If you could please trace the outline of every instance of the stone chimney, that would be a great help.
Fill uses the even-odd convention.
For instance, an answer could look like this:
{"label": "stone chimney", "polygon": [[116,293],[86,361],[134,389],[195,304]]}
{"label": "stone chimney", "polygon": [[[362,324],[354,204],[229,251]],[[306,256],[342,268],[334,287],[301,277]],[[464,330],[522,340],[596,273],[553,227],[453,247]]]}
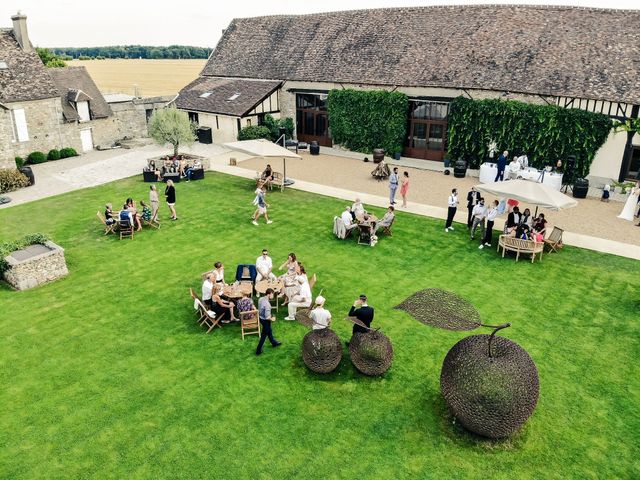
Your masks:
{"label": "stone chimney", "polygon": [[26,22],[27,16],[18,12],[17,14],[11,17],[13,24],[13,28],[14,34],[18,42],[22,48],[26,52],[30,52],[34,50],[32,45],[29,39]]}

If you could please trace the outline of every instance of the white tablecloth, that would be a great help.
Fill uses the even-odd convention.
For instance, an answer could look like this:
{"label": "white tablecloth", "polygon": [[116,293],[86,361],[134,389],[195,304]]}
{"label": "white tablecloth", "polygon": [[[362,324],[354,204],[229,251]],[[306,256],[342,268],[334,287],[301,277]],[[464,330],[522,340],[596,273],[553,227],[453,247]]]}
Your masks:
{"label": "white tablecloth", "polygon": [[[497,174],[497,164],[493,163],[483,163],[480,167],[480,172],[479,179],[480,183],[493,183]],[[551,187],[559,191],[561,190],[563,173],[545,172],[542,183]],[[529,167],[518,171],[517,177],[520,178],[532,181],[539,181],[541,178],[541,171],[533,167]],[[508,166],[505,171],[505,181],[509,176]]]}

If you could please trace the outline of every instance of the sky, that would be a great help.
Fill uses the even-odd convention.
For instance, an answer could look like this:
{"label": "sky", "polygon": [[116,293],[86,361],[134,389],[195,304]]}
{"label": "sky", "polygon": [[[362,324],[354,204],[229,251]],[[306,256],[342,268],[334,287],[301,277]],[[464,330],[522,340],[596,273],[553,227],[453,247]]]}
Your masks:
{"label": "sky", "polygon": [[198,0],[169,1],[165,0],[0,0],[0,28],[12,26],[11,16],[20,11],[27,16],[28,33],[33,44],[42,47],[83,47],[134,44],[163,46],[174,44],[209,47],[215,47],[223,31],[233,18],[271,15],[312,13],[371,8],[463,4],[554,4],[593,7],[640,9],[640,0],[558,0],[550,2],[543,0],[429,0],[325,0],[313,2],[309,0]]}

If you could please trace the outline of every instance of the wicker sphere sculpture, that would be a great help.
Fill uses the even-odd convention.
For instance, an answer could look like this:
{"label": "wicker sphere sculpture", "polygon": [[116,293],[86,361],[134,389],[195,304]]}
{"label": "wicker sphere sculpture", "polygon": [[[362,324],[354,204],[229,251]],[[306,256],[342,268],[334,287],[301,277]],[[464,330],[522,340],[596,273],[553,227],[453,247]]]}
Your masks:
{"label": "wicker sphere sculpture", "polygon": [[459,422],[467,429],[479,435],[495,439],[508,437],[519,429],[527,420],[536,408],[539,394],[539,379],[536,365],[526,351],[516,343],[508,339],[493,335],[482,334],[466,337],[453,346],[447,354],[443,363],[440,380],[442,394],[447,404]]}
{"label": "wicker sphere sculpture", "polygon": [[305,365],[312,371],[316,373],[330,373],[338,366],[342,358],[342,345],[340,339],[336,333],[326,327],[325,329],[313,330],[304,336],[302,344],[302,355]]}
{"label": "wicker sphere sculpture", "polygon": [[352,337],[349,346],[350,357],[353,364],[357,370],[366,375],[371,376],[378,376],[383,374],[390,368],[393,358],[393,350],[392,345],[388,337],[380,332],[372,330],[366,333],[355,333]]}

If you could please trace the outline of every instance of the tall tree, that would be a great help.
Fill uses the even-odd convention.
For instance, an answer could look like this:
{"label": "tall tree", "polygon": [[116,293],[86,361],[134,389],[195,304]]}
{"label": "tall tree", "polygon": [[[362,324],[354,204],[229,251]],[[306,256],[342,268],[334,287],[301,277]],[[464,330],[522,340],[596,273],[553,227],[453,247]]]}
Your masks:
{"label": "tall tree", "polygon": [[167,108],[155,110],[152,115],[149,122],[149,134],[156,142],[162,145],[169,143],[173,145],[174,149],[174,157],[177,157],[180,144],[185,144],[190,145],[195,141],[196,137],[195,133],[197,125],[189,120],[187,113],[179,110],[174,105]]}

